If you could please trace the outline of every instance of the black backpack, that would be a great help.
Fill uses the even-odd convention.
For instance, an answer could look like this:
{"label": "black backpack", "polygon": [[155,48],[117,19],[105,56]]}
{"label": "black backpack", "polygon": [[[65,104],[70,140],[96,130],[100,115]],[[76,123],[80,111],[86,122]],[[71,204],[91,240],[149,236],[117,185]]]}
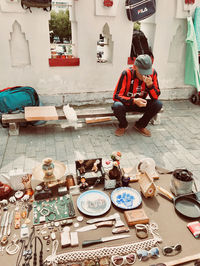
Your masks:
{"label": "black backpack", "polygon": [[31,10],[29,11],[32,12],[31,9],[31,7],[43,8],[46,11],[51,11],[52,3],[51,4],[52,0],[21,0],[21,4],[22,8],[27,9]]}
{"label": "black backpack", "polygon": [[146,37],[142,31],[138,30],[134,30],[133,32],[131,48],[130,56],[132,60],[133,59],[137,57],[137,56],[143,54],[147,54],[151,57],[153,58],[153,55],[151,49],[148,44],[148,41]]}

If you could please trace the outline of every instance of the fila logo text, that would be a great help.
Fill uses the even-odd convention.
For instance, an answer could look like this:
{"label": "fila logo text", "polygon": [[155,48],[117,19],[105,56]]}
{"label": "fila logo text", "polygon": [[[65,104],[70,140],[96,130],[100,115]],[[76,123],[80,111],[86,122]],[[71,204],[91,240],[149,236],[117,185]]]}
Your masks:
{"label": "fila logo text", "polygon": [[146,8],[140,9],[138,10],[138,14],[144,13],[148,11],[149,10],[145,7]]}

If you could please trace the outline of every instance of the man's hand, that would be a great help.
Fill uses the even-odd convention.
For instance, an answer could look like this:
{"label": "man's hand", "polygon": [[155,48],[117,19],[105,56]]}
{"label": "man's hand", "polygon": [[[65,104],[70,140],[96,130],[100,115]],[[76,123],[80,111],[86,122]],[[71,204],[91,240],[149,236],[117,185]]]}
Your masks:
{"label": "man's hand", "polygon": [[147,87],[151,87],[153,83],[151,76],[144,76],[143,74],[143,80],[147,86]]}
{"label": "man's hand", "polygon": [[145,99],[141,98],[134,98],[134,103],[139,107],[146,107],[147,103],[147,101]]}

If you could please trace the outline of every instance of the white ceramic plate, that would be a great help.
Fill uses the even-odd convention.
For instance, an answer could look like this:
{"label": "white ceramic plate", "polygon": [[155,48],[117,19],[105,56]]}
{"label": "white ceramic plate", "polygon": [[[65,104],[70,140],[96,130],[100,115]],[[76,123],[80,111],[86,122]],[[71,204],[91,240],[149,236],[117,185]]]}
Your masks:
{"label": "white ceramic plate", "polygon": [[77,206],[80,211],[85,214],[91,216],[99,216],[105,213],[110,209],[111,203],[109,196],[103,192],[98,190],[90,190],[83,193],[78,197],[77,202]]}
{"label": "white ceramic plate", "polygon": [[132,209],[136,208],[141,204],[142,200],[140,193],[134,189],[133,189],[129,187],[122,187],[115,189],[111,194],[111,199],[114,205],[122,209]]}

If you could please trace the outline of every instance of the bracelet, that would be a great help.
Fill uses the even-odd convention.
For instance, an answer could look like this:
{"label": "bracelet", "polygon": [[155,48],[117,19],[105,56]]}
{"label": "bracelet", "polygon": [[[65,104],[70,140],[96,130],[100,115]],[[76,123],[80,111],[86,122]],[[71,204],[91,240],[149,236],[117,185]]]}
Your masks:
{"label": "bracelet", "polygon": [[[12,241],[6,248],[6,252],[10,255],[13,255],[17,253],[19,249],[19,245]],[[14,247],[13,249],[11,248]]]}
{"label": "bracelet", "polygon": [[[56,218],[57,217],[55,212],[50,212],[48,216],[47,217],[48,221],[54,221]],[[50,216],[51,216],[53,215],[53,217],[51,219]]]}

